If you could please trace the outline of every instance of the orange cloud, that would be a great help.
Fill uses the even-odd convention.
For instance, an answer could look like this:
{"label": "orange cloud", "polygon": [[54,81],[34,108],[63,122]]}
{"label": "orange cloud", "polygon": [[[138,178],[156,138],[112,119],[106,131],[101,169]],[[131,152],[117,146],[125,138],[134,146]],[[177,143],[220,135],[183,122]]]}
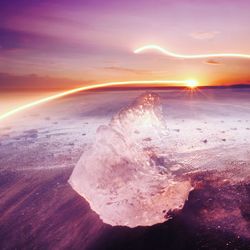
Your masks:
{"label": "orange cloud", "polygon": [[211,59],[204,62],[204,63],[212,65],[220,65],[223,64],[215,60]]}

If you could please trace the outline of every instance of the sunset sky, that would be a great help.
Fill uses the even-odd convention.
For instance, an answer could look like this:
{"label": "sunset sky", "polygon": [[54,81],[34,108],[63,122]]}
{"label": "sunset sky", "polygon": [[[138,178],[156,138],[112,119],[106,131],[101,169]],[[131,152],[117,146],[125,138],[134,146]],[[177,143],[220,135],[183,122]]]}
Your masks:
{"label": "sunset sky", "polygon": [[195,79],[204,85],[244,83],[250,83],[250,59],[225,59],[220,58],[206,59],[178,59],[164,56],[158,52],[150,51],[140,54],[134,54],[132,50],[147,44],[157,44],[172,51],[185,54],[208,53],[241,53],[250,54],[250,34],[249,29],[250,17],[249,13],[250,1],[246,0],[223,0],[219,1],[211,0],[179,0],[152,0],[142,1],[128,0],[124,1],[114,0],[86,0],[82,1],[48,0],[39,1],[23,0],[8,0],[0,2],[0,89],[11,88],[15,89],[52,88],[60,88],[65,89],[90,83],[99,82],[133,80]]}

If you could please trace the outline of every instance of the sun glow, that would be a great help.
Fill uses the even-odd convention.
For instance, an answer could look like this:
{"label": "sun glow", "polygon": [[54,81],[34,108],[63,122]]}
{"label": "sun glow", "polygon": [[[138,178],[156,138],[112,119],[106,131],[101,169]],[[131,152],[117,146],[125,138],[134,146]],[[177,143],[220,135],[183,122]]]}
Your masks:
{"label": "sun glow", "polygon": [[186,86],[187,87],[192,89],[197,88],[199,84],[198,83],[196,80],[190,79],[191,80],[187,80],[186,83],[187,83]]}

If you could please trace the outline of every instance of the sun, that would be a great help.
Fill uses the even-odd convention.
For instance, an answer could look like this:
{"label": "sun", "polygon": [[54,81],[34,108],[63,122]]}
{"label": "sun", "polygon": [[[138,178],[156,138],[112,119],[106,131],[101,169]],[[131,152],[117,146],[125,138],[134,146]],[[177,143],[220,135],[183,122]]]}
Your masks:
{"label": "sun", "polygon": [[192,79],[186,81],[186,87],[187,87],[191,89],[197,88],[198,86],[198,82],[195,80],[190,80]]}

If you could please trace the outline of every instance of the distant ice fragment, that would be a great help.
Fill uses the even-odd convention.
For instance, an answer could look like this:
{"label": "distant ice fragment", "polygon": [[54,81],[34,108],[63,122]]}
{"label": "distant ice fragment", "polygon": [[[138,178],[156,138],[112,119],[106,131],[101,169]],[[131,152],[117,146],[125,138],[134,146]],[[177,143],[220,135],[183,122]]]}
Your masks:
{"label": "distant ice fragment", "polygon": [[192,187],[188,180],[177,180],[171,171],[171,167],[168,166],[170,160],[160,155],[160,148],[163,143],[167,144],[167,129],[162,113],[162,109],[159,96],[153,93],[147,93],[137,98],[134,103],[127,107],[122,109],[119,113],[114,116],[109,125],[100,126],[97,131],[95,142],[83,153],[72,174],[69,181],[74,190],[76,191],[88,201],[92,209],[97,213],[104,222],[113,225],[120,225],[132,227],[141,226],[149,226],[158,223],[164,222],[167,218],[168,211],[182,208]]}

